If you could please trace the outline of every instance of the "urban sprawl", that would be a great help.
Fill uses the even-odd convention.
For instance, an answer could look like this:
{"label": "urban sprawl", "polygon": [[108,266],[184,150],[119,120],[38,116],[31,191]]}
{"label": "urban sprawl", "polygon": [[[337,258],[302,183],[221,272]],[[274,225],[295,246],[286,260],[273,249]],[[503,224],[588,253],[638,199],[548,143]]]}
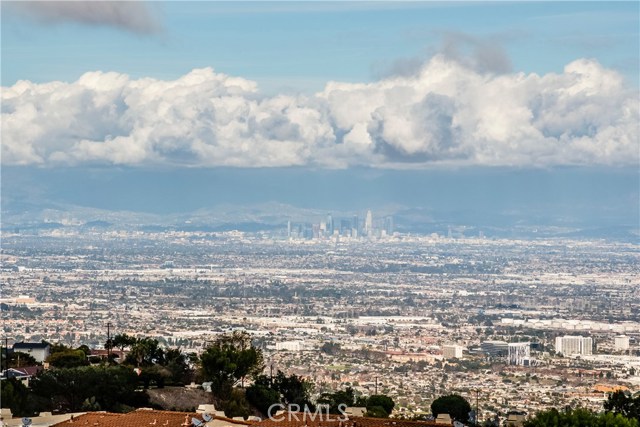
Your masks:
{"label": "urban sprawl", "polygon": [[599,411],[611,391],[640,389],[640,252],[637,245],[617,242],[558,239],[512,240],[449,235],[412,235],[395,232],[392,216],[375,221],[369,211],[362,217],[335,220],[329,215],[318,222],[289,222],[280,229],[261,232],[147,231],[132,229],[64,227],[3,233],[1,281],[4,337],[8,346],[45,342],[103,350],[107,333],[156,338],[164,347],[199,353],[220,334],[238,330],[247,331],[264,354],[265,373],[279,371],[312,379],[315,395],[351,387],[360,395],[386,394],[395,400],[394,416],[413,416],[429,412],[429,405],[436,397],[456,392],[478,407],[480,420],[517,410],[531,414],[551,407],[580,406]]}

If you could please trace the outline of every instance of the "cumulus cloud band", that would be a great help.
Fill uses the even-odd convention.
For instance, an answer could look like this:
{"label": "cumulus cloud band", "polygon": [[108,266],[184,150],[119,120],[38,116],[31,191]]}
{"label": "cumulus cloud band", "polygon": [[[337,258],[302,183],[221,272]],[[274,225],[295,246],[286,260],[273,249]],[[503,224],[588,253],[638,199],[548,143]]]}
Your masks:
{"label": "cumulus cloud band", "polygon": [[428,60],[416,75],[386,78],[369,84],[329,82],[323,91],[312,96],[260,96],[256,82],[215,72],[212,68],[197,69],[171,82],[149,78],[135,80],[115,72],[89,72],[73,83],[53,82],[43,84],[21,81],[2,90],[2,163],[15,165],[100,163],[133,165],[160,164],[211,167],[215,166],[268,167],[304,165],[335,168],[363,165],[377,167],[418,167],[438,164],[510,166],[593,165],[637,165],[640,160],[637,90],[630,90],[616,71],[605,68],[596,61],[581,59],[567,65],[562,74],[496,74],[476,71],[440,54]]}

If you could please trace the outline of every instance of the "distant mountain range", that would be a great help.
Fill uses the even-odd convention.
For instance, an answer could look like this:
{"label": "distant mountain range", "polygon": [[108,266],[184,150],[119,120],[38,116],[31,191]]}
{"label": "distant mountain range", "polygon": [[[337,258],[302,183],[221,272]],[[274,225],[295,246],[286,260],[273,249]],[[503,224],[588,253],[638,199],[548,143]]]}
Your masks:
{"label": "distant mountain range", "polygon": [[285,229],[287,222],[321,222],[330,212],[336,222],[357,215],[362,222],[368,209],[378,220],[392,214],[396,230],[402,232],[428,234],[476,236],[482,233],[487,237],[553,237],[610,239],[639,243],[639,176],[637,170],[527,170],[395,171],[362,170],[314,171],[298,169],[143,170],[120,168],[74,169],[47,169],[19,167],[2,167],[1,228],[29,230],[63,227],[76,227],[98,229],[121,228],[219,231],[235,229],[249,231]]}

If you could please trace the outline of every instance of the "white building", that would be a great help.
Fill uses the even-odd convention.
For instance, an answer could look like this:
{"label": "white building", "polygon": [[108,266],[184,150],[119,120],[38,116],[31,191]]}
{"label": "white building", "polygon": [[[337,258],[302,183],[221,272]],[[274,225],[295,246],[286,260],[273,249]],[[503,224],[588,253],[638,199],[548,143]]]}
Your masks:
{"label": "white building", "polygon": [[615,337],[615,350],[618,351],[625,351],[629,350],[630,344],[630,340],[628,336],[622,335],[620,335]]}
{"label": "white building", "polygon": [[28,343],[22,342],[20,343],[15,343],[13,346],[13,351],[25,353],[31,355],[38,363],[42,363],[49,357],[50,353],[50,344],[42,342],[40,343]]}
{"label": "white building", "polygon": [[297,341],[292,341],[276,342],[276,350],[281,351],[291,351],[296,352],[306,350],[306,346],[304,341],[296,340]]}
{"label": "white building", "polygon": [[458,345],[445,345],[442,347],[443,357],[445,359],[455,359],[453,358],[461,359],[463,356],[463,347]]}
{"label": "white building", "polygon": [[561,353],[565,356],[576,355],[591,355],[593,351],[593,341],[591,337],[573,336],[556,337],[556,345],[555,343],[556,352]]}
{"label": "white building", "polygon": [[530,358],[530,342],[524,342],[520,343],[508,343],[508,359],[510,365],[524,365],[524,361]]}
{"label": "white building", "polygon": [[373,233],[373,218],[372,213],[369,209],[366,214],[365,221],[364,231],[367,236],[371,236]]}

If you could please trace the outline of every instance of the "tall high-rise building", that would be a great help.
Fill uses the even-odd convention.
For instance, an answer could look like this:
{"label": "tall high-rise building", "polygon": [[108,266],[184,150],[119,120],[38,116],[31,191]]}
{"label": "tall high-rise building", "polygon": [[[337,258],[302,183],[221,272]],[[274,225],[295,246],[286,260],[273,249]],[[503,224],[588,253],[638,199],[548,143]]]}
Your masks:
{"label": "tall high-rise building", "polygon": [[326,225],[326,230],[328,235],[331,236],[334,234],[334,223],[331,213],[327,214]]}
{"label": "tall high-rise building", "polygon": [[352,218],[352,236],[357,238],[360,233],[359,222],[359,217],[356,215],[355,214]]}
{"label": "tall high-rise building", "polygon": [[386,218],[385,216],[384,226],[385,232],[386,230],[387,235],[392,235],[394,231],[394,223],[393,216],[387,216]]}
{"label": "tall high-rise building", "polygon": [[461,359],[463,356],[463,347],[458,345],[445,345],[442,347],[443,357],[445,360],[454,359],[454,358]]}
{"label": "tall high-rise building", "polygon": [[350,236],[352,233],[352,222],[348,219],[341,219],[340,222],[340,234],[344,236]]}
{"label": "tall high-rise building", "polygon": [[524,342],[520,343],[508,343],[508,360],[510,365],[524,365],[526,360],[530,358],[530,342]]}
{"label": "tall high-rise building", "polygon": [[593,341],[591,337],[575,336],[563,336],[561,337],[557,337],[555,343],[555,348],[556,352],[561,353],[565,356],[576,355],[591,355],[593,350]]}
{"label": "tall high-rise building", "polygon": [[373,216],[371,210],[368,210],[366,214],[364,229],[365,234],[369,236],[373,234]]}
{"label": "tall high-rise building", "polygon": [[291,238],[292,227],[290,219],[287,223],[287,237]]}
{"label": "tall high-rise building", "polygon": [[615,350],[620,351],[625,351],[629,349],[630,347],[630,338],[624,335],[620,335],[615,337]]}

